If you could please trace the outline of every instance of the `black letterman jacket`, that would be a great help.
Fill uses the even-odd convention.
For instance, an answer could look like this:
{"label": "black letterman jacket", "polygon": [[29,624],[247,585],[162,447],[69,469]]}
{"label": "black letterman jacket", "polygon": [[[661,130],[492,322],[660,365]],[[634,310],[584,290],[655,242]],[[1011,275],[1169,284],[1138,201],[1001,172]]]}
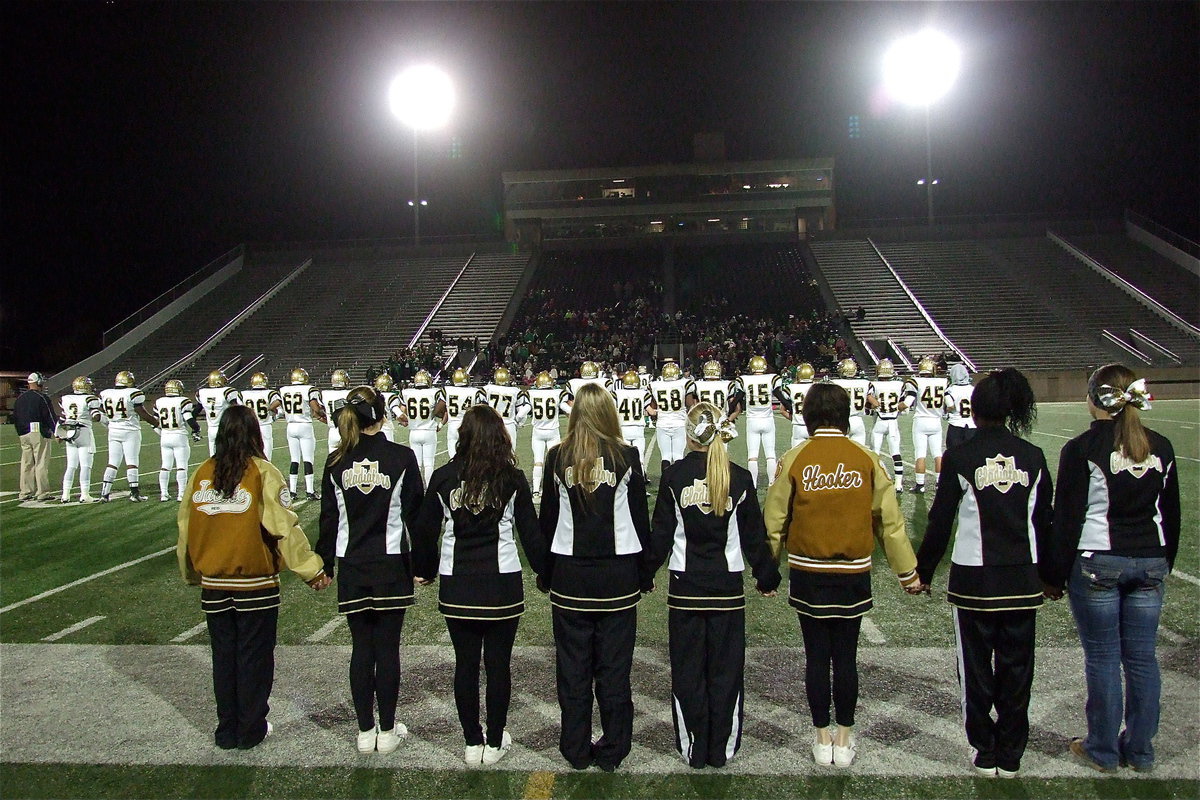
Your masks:
{"label": "black letterman jacket", "polygon": [[690,611],[733,611],[746,608],[742,574],[748,559],[760,591],[767,592],[776,589],[782,579],[777,562],[771,555],[766,538],[766,529],[750,473],[738,465],[730,464],[729,507],[722,517],[712,513],[705,479],[707,471],[707,452],[690,451],[683,458],[669,466],[662,476],[652,522],[652,564],[656,570],[667,559],[670,572],[667,603],[670,609]]}
{"label": "black letterman jacket", "polygon": [[1165,557],[1172,569],[1178,549],[1181,526],[1180,492],[1176,461],[1170,441],[1154,431],[1146,429],[1152,452],[1146,461],[1134,465],[1115,451],[1115,421],[1095,420],[1089,429],[1065,445],[1060,454],[1057,485],[1054,538],[1049,557],[1046,582],[1059,589],[1064,585],[1078,551],[1094,551],[1134,557]]}
{"label": "black letterman jacket", "polygon": [[948,602],[960,608],[977,611],[999,611],[1037,609],[1043,598],[1039,566],[1049,545],[1053,522],[1051,479],[1043,451],[999,426],[981,428],[974,438],[945,452],[943,469],[918,556],[917,572],[922,581],[928,585],[947,548],[955,521],[957,528],[948,585]]}
{"label": "black letterman jacket", "polygon": [[545,542],[541,535],[529,485],[523,473],[514,468],[512,487],[501,508],[482,515],[473,512],[461,503],[460,459],[456,458],[434,471],[414,527],[414,568],[417,576],[427,578],[440,577],[439,610],[444,616],[461,619],[494,620],[518,617],[524,612],[524,594],[520,556],[517,547],[517,537],[532,570],[539,575],[545,570]]}
{"label": "black letterman jacket", "polygon": [[602,472],[599,487],[589,495],[577,486],[573,475],[569,487],[558,475],[559,446],[547,452],[540,518],[541,531],[549,550],[547,565],[552,606],[572,611],[607,612],[627,610],[637,605],[641,592],[652,589],[654,573],[650,561],[650,525],[646,494],[646,483],[637,449],[625,446],[620,448],[623,467],[602,458],[597,466]]}
{"label": "black letterman jacket", "polygon": [[[339,583],[356,586],[372,586],[399,582],[411,587],[411,531],[425,493],[415,453],[405,445],[389,442],[382,433],[362,436],[357,446],[334,464],[327,464],[323,474],[319,537],[315,550],[323,559],[326,573],[333,575],[336,558]],[[408,605],[413,604],[410,589]]]}

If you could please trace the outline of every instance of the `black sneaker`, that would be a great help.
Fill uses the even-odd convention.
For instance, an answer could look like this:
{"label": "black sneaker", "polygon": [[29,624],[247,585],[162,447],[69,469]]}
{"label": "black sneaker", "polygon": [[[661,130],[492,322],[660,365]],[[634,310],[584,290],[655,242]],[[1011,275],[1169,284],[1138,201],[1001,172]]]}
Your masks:
{"label": "black sneaker", "polygon": [[102,503],[108,503],[112,500],[109,494],[101,494],[99,501]]}
{"label": "black sneaker", "polygon": [[921,494],[925,493],[925,488],[924,484],[917,484],[912,487],[911,492],[915,494]]}
{"label": "black sneaker", "polygon": [[319,500],[320,496],[317,492],[307,492],[306,495],[306,499],[312,501]]}
{"label": "black sneaker", "polygon": [[148,498],[141,496],[139,489],[133,489],[130,493],[129,498],[131,502],[142,502],[147,500]]}

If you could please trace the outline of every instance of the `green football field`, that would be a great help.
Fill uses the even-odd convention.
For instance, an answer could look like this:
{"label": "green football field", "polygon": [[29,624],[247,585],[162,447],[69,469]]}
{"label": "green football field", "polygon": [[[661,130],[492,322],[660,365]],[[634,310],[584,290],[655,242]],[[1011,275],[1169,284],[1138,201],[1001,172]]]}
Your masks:
{"label": "green football field", "polygon": [[[432,587],[418,589],[418,606],[406,615],[400,717],[412,731],[404,746],[389,756],[361,756],[353,750],[354,723],[347,676],[350,637],[331,592],[315,594],[292,576],[285,577],[272,716],[277,733],[253,752],[232,754],[215,749],[207,641],[197,590],[181,583],[174,556],[176,503],[158,503],[158,438],[145,428],[141,468],[145,504],[128,503],[122,474],[111,504],[43,504],[16,500],[18,450],[12,428],[0,430],[0,791],[7,797],[231,797],[235,796],[574,797],[1197,797],[1200,788],[1200,401],[1160,401],[1144,417],[1175,444],[1183,498],[1183,542],[1168,589],[1159,640],[1164,689],[1157,772],[1145,777],[1126,771],[1103,778],[1068,759],[1068,739],[1083,732],[1083,675],[1078,641],[1066,602],[1046,604],[1040,615],[1030,743],[1018,781],[987,781],[970,777],[959,712],[951,620],[944,598],[945,566],[937,574],[933,598],[905,596],[879,556],[875,570],[875,609],[864,625],[860,651],[859,759],[849,771],[816,768],[807,753],[811,734],[803,688],[803,651],[796,619],[783,596],[764,600],[750,589],[747,612],[747,679],[742,750],[726,769],[691,771],[674,754],[664,595],[651,593],[641,603],[635,670],[635,748],[617,773],[573,772],[557,754],[557,715],[549,605],[527,579],[527,604],[514,655],[514,690],[509,725],[517,746],[495,769],[466,770],[452,694],[453,655]],[[1090,422],[1083,404],[1043,404],[1033,441],[1045,450],[1053,473],[1059,448]],[[901,503],[914,547],[920,542],[931,495],[904,493]],[[299,502],[295,508],[310,539],[315,539],[319,503]],[[286,472],[288,459],[283,424],[277,425],[273,461]],[[61,445],[54,450],[50,477],[57,494],[65,461]],[[107,449],[101,432],[91,492],[97,495]],[[909,419],[901,419],[909,486],[913,482]],[[517,437],[520,463],[530,470],[529,428]],[[790,424],[777,421],[778,454],[790,443]],[[744,437],[731,444],[732,459],[745,464]],[[324,453],[324,430],[318,425],[318,478]],[[207,455],[206,442],[193,446],[193,466]],[[659,469],[655,451],[649,478],[656,489]]]}

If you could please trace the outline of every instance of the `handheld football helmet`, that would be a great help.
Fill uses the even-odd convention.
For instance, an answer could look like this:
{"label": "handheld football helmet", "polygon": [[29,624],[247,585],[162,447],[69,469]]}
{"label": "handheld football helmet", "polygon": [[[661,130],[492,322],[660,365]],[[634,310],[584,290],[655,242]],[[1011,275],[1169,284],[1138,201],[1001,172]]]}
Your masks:
{"label": "handheld football helmet", "polygon": [[948,373],[952,384],[961,386],[968,385],[972,382],[969,371],[966,366],[960,363],[950,365]]}
{"label": "handheld football helmet", "polygon": [[454,386],[466,386],[469,380],[468,375],[462,368],[455,368],[451,380]]}
{"label": "handheld football helmet", "polygon": [[164,388],[165,394],[168,396],[181,396],[184,391],[184,387],[182,381],[175,379],[171,379],[166,382]]}
{"label": "handheld football helmet", "polygon": [[648,372],[647,366],[643,364],[638,366],[637,371],[639,375],[644,374]]}
{"label": "handheld football helmet", "polygon": [[535,387],[541,389],[548,389],[553,387],[554,383],[548,371],[540,371],[535,378]]}
{"label": "handheld football helmet", "polygon": [[250,379],[250,384],[252,388],[260,389],[268,387],[268,378],[266,374],[261,372],[255,372]]}
{"label": "handheld football helmet", "polygon": [[94,393],[94,385],[91,378],[87,376],[79,376],[72,380],[72,390],[79,394],[90,394]]}
{"label": "handheld football helmet", "polygon": [[797,381],[803,383],[811,383],[815,376],[815,371],[810,363],[804,362],[797,366],[796,375]]}
{"label": "handheld football helmet", "polygon": [[335,369],[331,375],[331,387],[337,389],[344,389],[349,387],[349,376],[346,370],[342,369]]}
{"label": "handheld football helmet", "polygon": [[876,366],[876,374],[878,379],[890,379],[895,377],[895,369],[891,360],[884,358],[879,361]]}
{"label": "handheld football helmet", "polygon": [[505,367],[502,366],[495,369],[493,376],[493,381],[496,385],[503,386],[509,386],[511,379],[510,371]]}
{"label": "handheld football helmet", "polygon": [[720,363],[714,360],[706,361],[702,368],[703,377],[707,380],[719,380],[721,377],[721,367]]}
{"label": "handheld football helmet", "polygon": [[217,369],[210,372],[207,378],[207,385],[211,388],[217,388],[226,386],[227,382],[225,373],[221,369]]}
{"label": "handheld football helmet", "polygon": [[309,380],[308,372],[302,368],[296,368],[291,371],[290,378],[290,383],[294,385],[307,384]]}
{"label": "handheld football helmet", "polygon": [[840,361],[837,366],[838,375],[843,378],[854,378],[858,373],[858,368],[857,364],[853,358],[847,358]]}
{"label": "handheld football helmet", "polygon": [[387,392],[392,390],[393,386],[393,381],[390,375],[385,372],[377,376],[374,380],[374,385],[375,389],[381,392]]}
{"label": "handheld football helmet", "polygon": [[918,375],[931,376],[935,374],[936,365],[933,359],[927,356],[926,357],[922,357],[918,363]]}
{"label": "handheld football helmet", "polygon": [[622,375],[621,382],[623,387],[629,389],[637,389],[640,385],[640,377],[638,373],[632,370],[628,370]]}
{"label": "handheld football helmet", "polygon": [[432,377],[426,370],[421,369],[413,376],[413,386],[416,388],[429,388],[432,384]]}
{"label": "handheld football helmet", "polygon": [[666,359],[662,367],[661,374],[662,380],[677,380],[681,375],[681,371],[679,365],[670,359]]}
{"label": "handheld football helmet", "polygon": [[117,373],[115,380],[115,386],[124,388],[133,387],[135,384],[135,375],[130,371],[124,370]]}
{"label": "handheld football helmet", "polygon": [[767,369],[767,363],[765,358],[755,354],[749,361],[748,367],[751,374],[764,374]]}
{"label": "handheld football helmet", "polygon": [[598,368],[595,362],[589,360],[583,362],[580,368],[580,377],[586,379],[593,379],[598,377]]}

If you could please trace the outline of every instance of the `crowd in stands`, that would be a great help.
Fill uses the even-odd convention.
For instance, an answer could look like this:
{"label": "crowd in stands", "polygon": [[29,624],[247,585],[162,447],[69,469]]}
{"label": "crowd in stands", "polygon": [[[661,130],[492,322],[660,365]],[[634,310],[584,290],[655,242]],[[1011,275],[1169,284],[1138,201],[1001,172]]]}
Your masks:
{"label": "crowd in stands", "polygon": [[443,346],[441,342],[422,343],[412,348],[400,348],[381,365],[367,370],[366,381],[372,382],[377,376],[385,372],[390,375],[395,382],[405,384],[410,381],[417,371],[424,369],[433,375],[442,369],[443,361]]}

